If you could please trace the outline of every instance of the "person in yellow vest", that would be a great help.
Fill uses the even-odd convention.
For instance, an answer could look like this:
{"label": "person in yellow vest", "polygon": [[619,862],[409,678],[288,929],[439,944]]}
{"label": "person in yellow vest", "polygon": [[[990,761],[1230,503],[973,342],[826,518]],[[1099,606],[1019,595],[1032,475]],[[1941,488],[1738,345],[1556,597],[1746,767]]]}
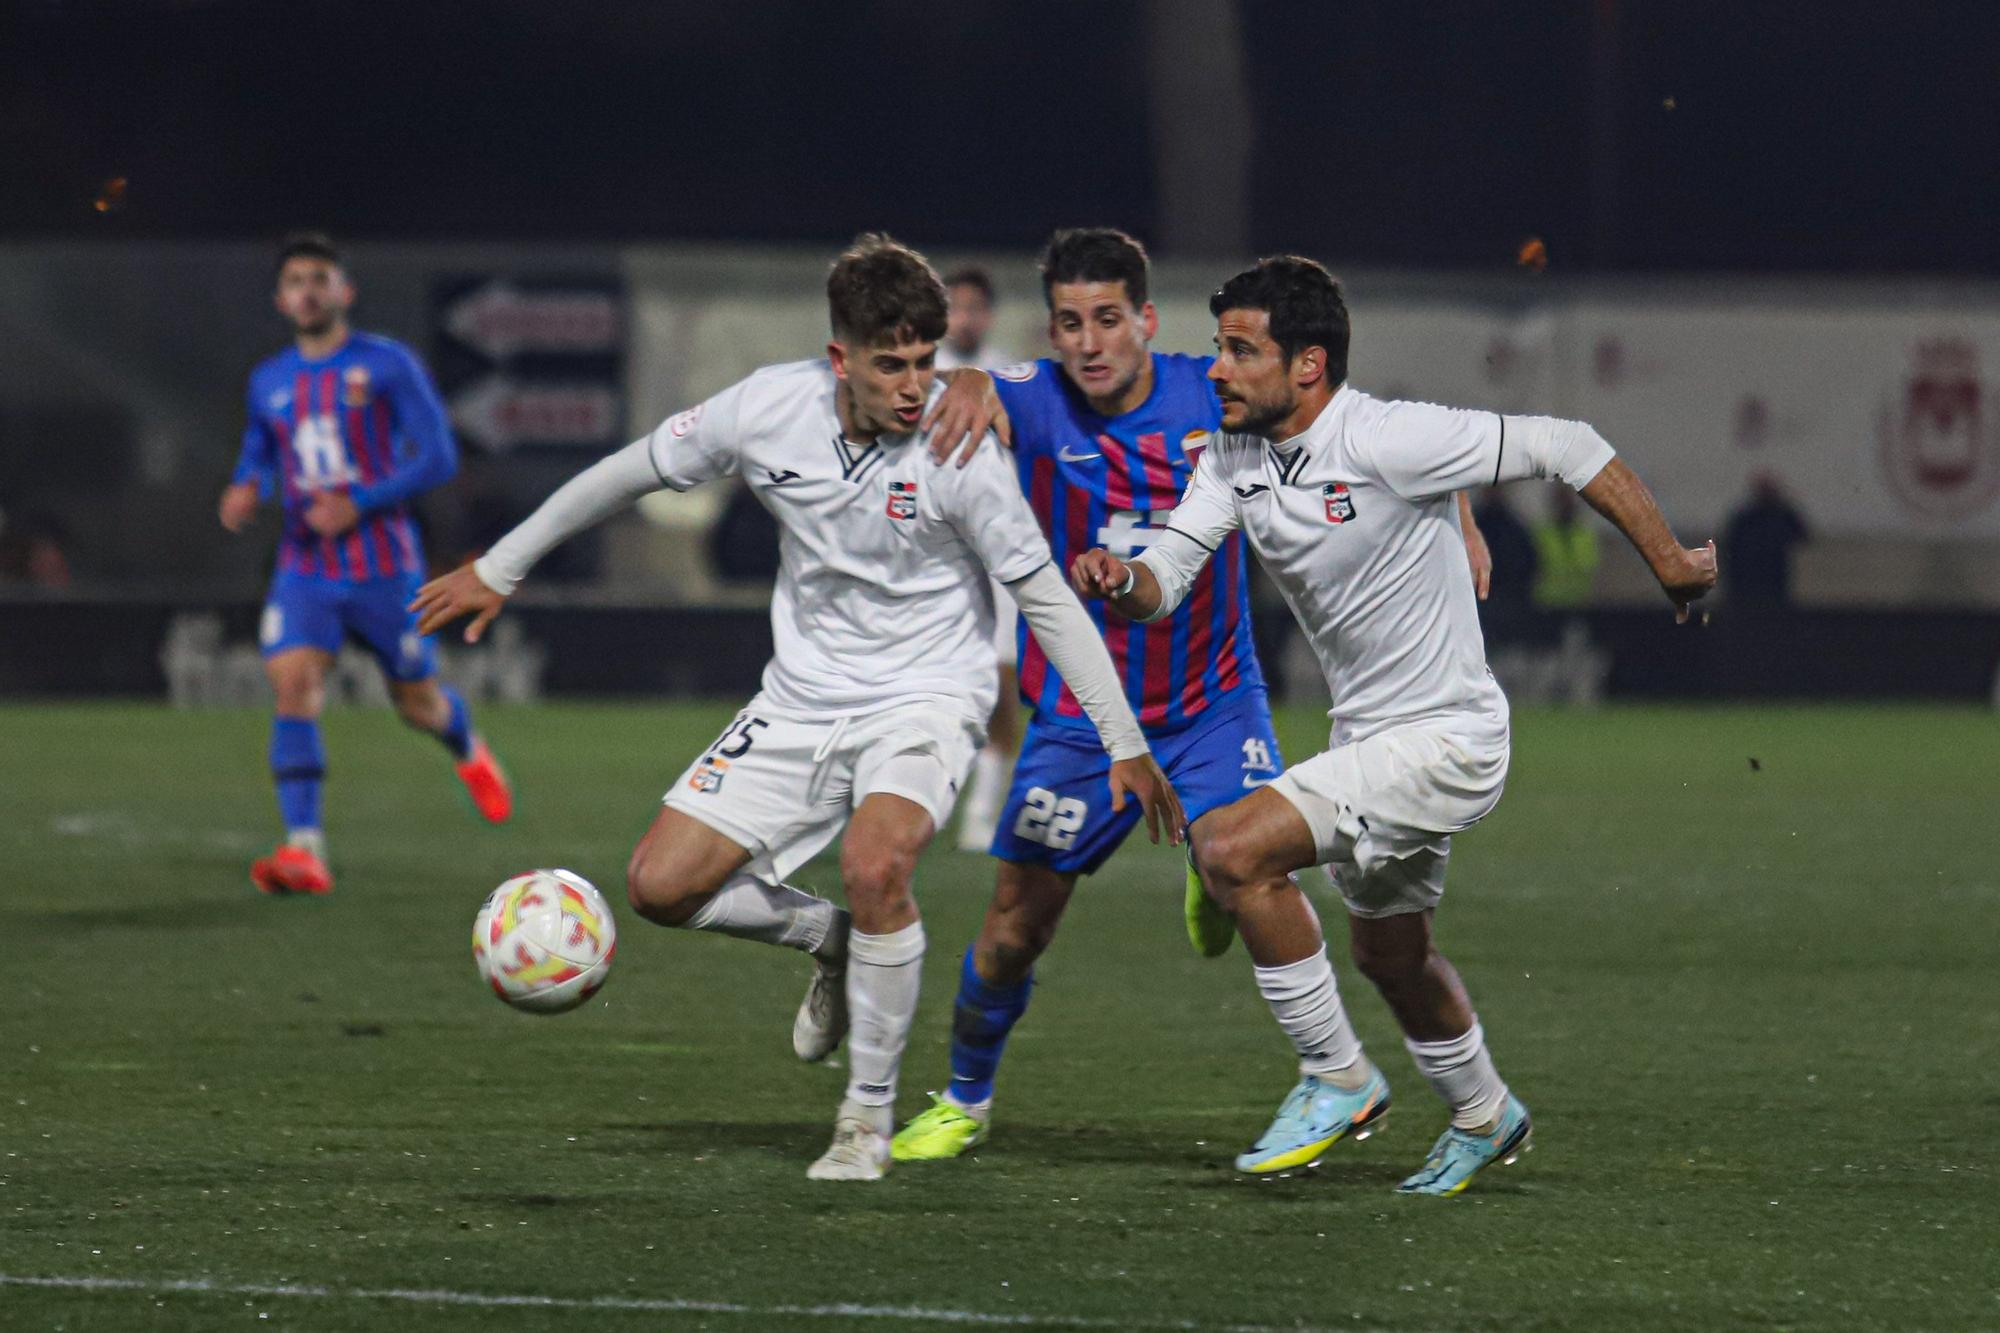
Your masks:
{"label": "person in yellow vest", "polygon": [[1565,486],[1554,489],[1549,517],[1535,526],[1532,535],[1538,565],[1532,598],[1537,607],[1547,612],[1586,608],[1591,602],[1599,555],[1597,532],[1585,522],[1574,492]]}

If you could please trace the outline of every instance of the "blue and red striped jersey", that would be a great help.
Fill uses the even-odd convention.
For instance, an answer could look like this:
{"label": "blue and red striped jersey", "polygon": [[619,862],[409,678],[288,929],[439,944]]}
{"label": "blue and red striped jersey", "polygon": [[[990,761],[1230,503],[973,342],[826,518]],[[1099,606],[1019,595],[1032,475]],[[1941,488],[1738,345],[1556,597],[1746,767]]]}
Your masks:
{"label": "blue and red striped jersey", "polygon": [[[425,569],[419,535],[408,505],[416,496],[452,478],[458,458],[443,406],[425,369],[410,350],[392,339],[356,331],[331,356],[311,361],[291,347],[260,363],[250,374],[247,402],[248,422],[233,481],[256,481],[266,499],[276,490],[284,513],[277,567],[284,572],[351,581],[400,576]],[[363,516],[355,529],[334,538],[319,537],[303,520],[315,492],[332,487],[344,488]]]}
{"label": "blue and red striped jersey", "polygon": [[[1152,352],[1155,381],[1146,403],[1114,419],[1097,414],[1054,361],[1048,358],[995,371],[995,384],[1011,420],[1015,460],[1023,486],[1064,576],[1077,555],[1100,545],[1125,559],[1146,548],[1167,525],[1208,433],[1220,427],[1220,406],[1207,379],[1208,358]],[[1127,620],[1098,600],[1085,604],[1102,632],[1142,727],[1168,733],[1186,725],[1211,706],[1265,688],[1251,633],[1246,545],[1240,532],[1231,535],[1201,573],[1183,604],[1169,617],[1149,625]],[[1023,698],[1043,721],[1089,729],[1091,725],[1023,621],[1020,625],[1019,676]]]}

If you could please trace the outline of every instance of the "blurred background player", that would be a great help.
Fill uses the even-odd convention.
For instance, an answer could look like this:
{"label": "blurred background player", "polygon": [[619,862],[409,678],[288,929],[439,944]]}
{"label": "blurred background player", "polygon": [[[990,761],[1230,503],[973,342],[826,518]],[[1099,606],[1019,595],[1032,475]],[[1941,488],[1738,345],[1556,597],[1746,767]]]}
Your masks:
{"label": "blurred background player", "polygon": [[1133,620],[1154,624],[1184,603],[1220,548],[1247,532],[1312,642],[1336,705],[1329,748],[1194,827],[1193,846],[1209,890],[1230,903],[1259,960],[1258,983],[1301,1052],[1301,1079],[1237,1169],[1262,1174],[1307,1165],[1343,1136],[1362,1136],[1390,1107],[1389,1085],[1364,1052],[1342,1007],[1315,912],[1288,872],[1328,864],[1348,909],[1353,958],[1393,1010],[1417,1067],[1451,1109],[1452,1121],[1421,1168],[1401,1183],[1403,1193],[1455,1195],[1491,1162],[1514,1160],[1532,1133],[1528,1109],[1498,1076],[1464,985],[1432,940],[1432,918],[1442,894],[1451,836],[1482,819],[1499,801],[1510,759],[1509,704],[1487,667],[1472,595],[1462,579],[1460,529],[1450,496],[1472,485],[1531,477],[1560,477],[1632,540],[1681,614],[1715,584],[1715,548],[1683,549],[1638,477],[1587,424],[1376,399],[1346,385],[1350,327],[1339,283],[1317,262],[1283,256],[1236,275],[1212,299],[1219,353],[1210,373],[1223,400],[1223,431],[1203,456],[1168,532],[1130,563],[1103,549],[1085,553],[1071,575],[1081,595],[1106,598]]}
{"label": "blurred background player", "polygon": [[948,298],[946,333],[937,345],[936,370],[940,372],[969,368],[989,371],[1007,363],[1009,358],[988,342],[997,306],[995,289],[988,271],[979,265],[966,265],[955,270],[945,279]]}
{"label": "blurred background player", "polygon": [[[825,358],[764,368],[574,478],[475,564],[425,586],[419,598],[427,629],[469,612],[473,640],[538,559],[560,542],[650,492],[742,475],[783,527],[782,564],[771,607],[775,650],[758,693],[719,739],[676,780],[629,863],[628,895],[648,920],[803,950],[818,963],[793,1028],[794,1052],[807,1061],[825,1060],[849,1030],[849,1076],[830,1147],[807,1171],[814,1180],[874,1180],[888,1170],[898,1069],[916,1008],[925,935],[911,889],[916,860],[949,813],[992,706],[990,578],[999,580],[1076,684],[1086,732],[1109,772],[1111,801],[1177,843],[1184,817],[1132,714],[1097,629],[1066,585],[1003,457],[989,445],[961,469],[933,464],[920,427],[935,403],[933,353],[945,325],[943,287],[922,256],[882,235],[865,235],[834,264],[827,287],[832,338]],[[839,857],[847,911],[784,882],[845,830]]]}
{"label": "blurred background player", "polygon": [[[987,741],[977,757],[959,810],[957,845],[961,851],[985,852],[993,840],[1013,761],[1020,744],[1022,724],[1016,673],[1018,620],[1013,600],[996,587],[995,651],[998,665],[999,693],[987,730]],[[1009,360],[988,342],[998,299],[988,270],[975,264],[957,268],[945,279],[948,298],[947,328],[937,348],[936,369],[941,372],[966,368],[991,371]]]}
{"label": "blurred background player", "polygon": [[250,525],[262,500],[277,494],[282,509],[282,535],[258,637],[276,704],[269,756],[287,839],[271,854],[252,863],[251,880],[266,893],[325,893],[333,887],[320,811],[325,758],[319,727],[327,673],[346,638],[362,642],[381,665],[398,716],[444,743],[481,817],[498,824],[511,814],[511,789],[487,745],[474,733],[465,700],[438,681],[435,647],[404,608],[424,579],[423,553],[410,502],[454,476],[457,454],[442,406],[425,370],[408,348],[388,338],[351,329],[347,317],[356,293],[337,251],[325,236],[307,233],[287,240],[279,256],[275,305],[294,330],[294,346],[260,363],[250,374],[245,435],[236,470],[219,503],[219,521],[232,533]]}

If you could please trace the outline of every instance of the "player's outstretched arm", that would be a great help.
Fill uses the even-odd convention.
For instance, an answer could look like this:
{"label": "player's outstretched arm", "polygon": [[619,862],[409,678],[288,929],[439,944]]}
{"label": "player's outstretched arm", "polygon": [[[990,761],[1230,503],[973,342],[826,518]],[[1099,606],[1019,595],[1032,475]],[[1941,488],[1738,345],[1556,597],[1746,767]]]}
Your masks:
{"label": "player's outstretched arm", "polygon": [[467,615],[473,618],[464,631],[464,641],[469,644],[478,642],[488,624],[499,614],[507,596],[487,586],[477,573],[473,562],[469,562],[450,573],[425,583],[407,609],[419,616],[418,631],[426,635]]}
{"label": "player's outstretched arm", "polygon": [[968,464],[989,430],[997,434],[1003,443],[1011,445],[1011,424],[990,375],[975,368],[963,368],[944,373],[946,388],[922,425],[930,434],[929,446],[934,461],[941,464],[957,456],[958,467]]}
{"label": "player's outstretched arm", "polygon": [[1713,539],[1701,548],[1686,548],[1681,545],[1645,484],[1621,459],[1614,457],[1579,491],[1584,500],[1621,530],[1646,561],[1676,609],[1676,622],[1686,622],[1689,605],[1712,589],[1717,579],[1717,553]]}
{"label": "player's outstretched arm", "polygon": [[1106,600],[1126,619],[1145,622],[1158,616],[1163,598],[1159,581],[1150,569],[1138,561],[1127,564],[1101,547],[1078,556],[1071,568],[1071,585],[1080,598]]}

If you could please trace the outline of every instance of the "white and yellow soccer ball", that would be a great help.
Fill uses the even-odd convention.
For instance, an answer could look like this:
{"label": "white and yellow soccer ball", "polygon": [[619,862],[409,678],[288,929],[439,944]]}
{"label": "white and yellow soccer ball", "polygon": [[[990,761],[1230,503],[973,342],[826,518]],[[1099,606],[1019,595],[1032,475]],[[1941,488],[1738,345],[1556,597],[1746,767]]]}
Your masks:
{"label": "white and yellow soccer ball", "polygon": [[616,946],[615,922],[606,901],[587,880],[567,870],[545,869],[514,876],[497,887],[480,908],[473,930],[473,954],[480,974],[499,998],[520,1011],[559,1014],[587,1001],[606,982]]}

